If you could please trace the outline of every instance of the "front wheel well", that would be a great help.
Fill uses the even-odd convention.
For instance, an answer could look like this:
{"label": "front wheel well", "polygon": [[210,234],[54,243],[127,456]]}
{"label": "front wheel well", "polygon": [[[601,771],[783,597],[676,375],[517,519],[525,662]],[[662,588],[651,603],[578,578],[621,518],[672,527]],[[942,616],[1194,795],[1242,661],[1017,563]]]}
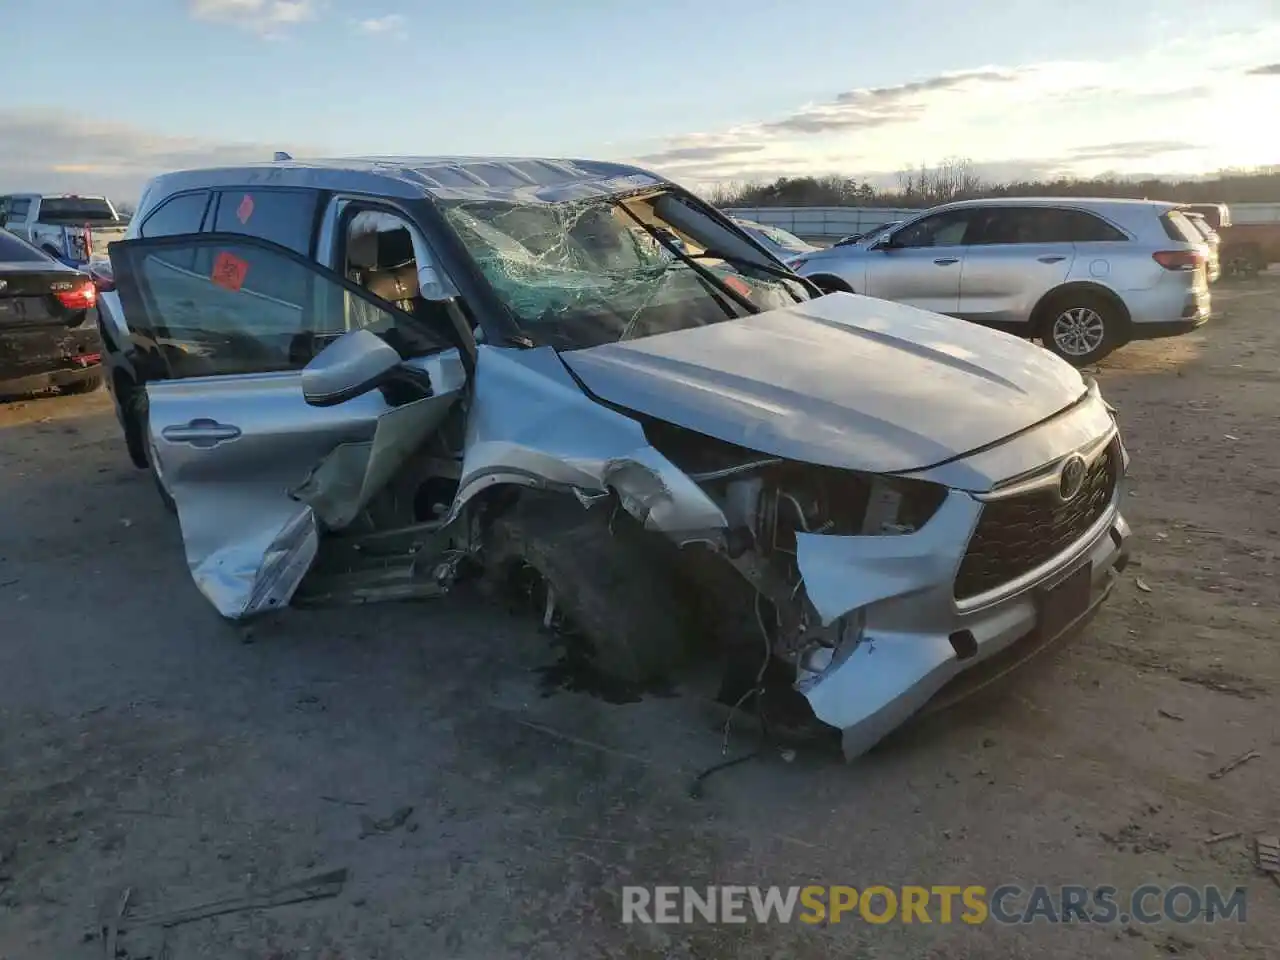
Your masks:
{"label": "front wheel well", "polygon": [[1042,333],[1044,326],[1054,318],[1054,310],[1076,299],[1084,300],[1086,298],[1102,301],[1113,310],[1123,330],[1127,331],[1131,316],[1127,306],[1121,297],[1112,290],[1099,284],[1087,282],[1072,282],[1056,287],[1045,294],[1036,305],[1030,316],[1032,329],[1038,334]]}

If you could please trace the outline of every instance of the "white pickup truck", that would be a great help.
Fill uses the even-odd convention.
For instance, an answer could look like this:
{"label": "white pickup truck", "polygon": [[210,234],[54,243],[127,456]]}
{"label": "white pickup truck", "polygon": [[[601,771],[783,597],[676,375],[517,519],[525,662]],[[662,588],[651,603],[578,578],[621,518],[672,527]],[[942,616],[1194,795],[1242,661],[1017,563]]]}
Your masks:
{"label": "white pickup truck", "polygon": [[0,194],[0,226],[69,265],[79,266],[95,258],[105,257],[108,243],[123,238],[127,224],[107,198],[99,196],[47,195],[31,193]]}

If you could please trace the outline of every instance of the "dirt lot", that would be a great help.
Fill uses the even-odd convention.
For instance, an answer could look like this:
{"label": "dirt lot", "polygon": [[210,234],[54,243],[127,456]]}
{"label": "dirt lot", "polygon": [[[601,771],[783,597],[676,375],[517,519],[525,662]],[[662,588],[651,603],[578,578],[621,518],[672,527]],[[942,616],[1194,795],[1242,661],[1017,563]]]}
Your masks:
{"label": "dirt lot", "polygon": [[[293,612],[247,631],[222,623],[188,580],[174,524],[143,474],[128,466],[106,395],[36,400],[0,409],[0,959],[102,957],[104,942],[83,937],[130,887],[133,915],[253,892],[330,869],[351,871],[339,897],[124,933],[119,956],[188,958],[653,957],[1211,957],[1280,955],[1280,890],[1251,867],[1251,836],[1280,831],[1276,556],[1280,524],[1280,281],[1223,284],[1215,298],[1223,316],[1195,335],[1125,348],[1097,374],[1121,416],[1133,458],[1129,510],[1137,557],[1111,602],[1088,630],[956,709],[912,725],[854,766],[814,748],[787,763],[776,751],[711,778],[701,799],[689,798],[691,778],[721,757],[720,734],[702,704],[682,695],[613,705],[583,693],[545,692],[533,668],[552,659],[546,640],[526,621],[458,598],[432,604]],[[619,923],[623,884],[1110,884],[1126,892],[1144,882],[1249,885],[1246,924],[901,925],[625,927]],[[1260,756],[1215,780],[1208,774],[1249,749]],[[1238,831],[1241,836],[1206,845],[1207,836]],[[747,724],[731,751],[752,745]]]}

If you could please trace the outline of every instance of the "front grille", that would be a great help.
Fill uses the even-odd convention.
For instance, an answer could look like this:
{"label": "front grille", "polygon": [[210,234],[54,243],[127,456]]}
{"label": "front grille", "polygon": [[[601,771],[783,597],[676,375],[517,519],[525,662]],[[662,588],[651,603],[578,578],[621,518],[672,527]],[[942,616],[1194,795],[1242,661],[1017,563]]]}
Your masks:
{"label": "front grille", "polygon": [[1090,466],[1081,491],[1071,500],[1064,503],[1052,487],[985,503],[979,521],[960,566],[955,585],[955,597],[961,600],[976,596],[999,587],[1031,571],[1059,554],[1081,538],[1105,512],[1112,499],[1119,476],[1121,457],[1118,438]]}

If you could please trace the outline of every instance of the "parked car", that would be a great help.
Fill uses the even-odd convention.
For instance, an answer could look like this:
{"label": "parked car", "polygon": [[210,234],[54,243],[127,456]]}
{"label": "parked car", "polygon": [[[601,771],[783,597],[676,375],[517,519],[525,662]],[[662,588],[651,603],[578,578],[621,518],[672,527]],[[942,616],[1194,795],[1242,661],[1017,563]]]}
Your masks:
{"label": "parked car", "polygon": [[1203,214],[1183,208],[1182,214],[1196,229],[1207,245],[1207,278],[1210,283],[1217,282],[1221,275],[1220,254],[1221,239]]}
{"label": "parked car", "polygon": [[821,287],[894,300],[1043,341],[1046,347],[1076,366],[1090,365],[1130,340],[1177,335],[1203,324],[1210,314],[1206,242],[1173,204],[1148,201],[1013,198],[958,202],[934,208],[869,240],[805,255],[793,267]]}
{"label": "parked car", "polygon": [[61,263],[20,238],[0,230],[0,396],[13,397],[55,388],[68,392],[87,392],[101,384],[100,339],[91,311],[96,301],[96,289],[88,276]]}
{"label": "parked car", "polygon": [[1193,203],[1183,205],[1182,209],[1187,212],[1195,213],[1203,217],[1214,231],[1220,231],[1232,225],[1230,209],[1226,203]]}
{"label": "parked car", "polygon": [[788,263],[798,256],[820,249],[802,240],[793,234],[781,228],[731,216],[731,220],[781,262]]}
{"label": "parked car", "polygon": [[[1020,641],[1033,646],[1065,634],[1104,601],[1126,560],[1129,529],[1121,514],[1127,454],[1096,384],[1029,342],[889,301],[819,292],[791,274],[722,214],[680,187],[640,168],[585,160],[379,159],[276,163],[165,174],[149,184],[125,241],[111,245],[115,289],[101,296],[112,386],[131,456],[172,497],[195,584],[225,617],[242,618],[300,601],[356,601],[436,595],[470,572],[495,587],[516,581],[543,623],[565,624],[588,640],[601,671],[632,680],[662,675],[714,642],[730,676],[787,677],[782,690],[842,735],[847,755],[858,754],[906,719],[950,679]],[[637,244],[637,227],[662,247]]]}
{"label": "parked car", "polygon": [[52,257],[72,266],[79,266],[93,259],[96,253],[104,256],[108,243],[123,237],[127,224],[107,198],[98,196],[52,195],[26,193],[0,196],[0,226],[43,250]]}

